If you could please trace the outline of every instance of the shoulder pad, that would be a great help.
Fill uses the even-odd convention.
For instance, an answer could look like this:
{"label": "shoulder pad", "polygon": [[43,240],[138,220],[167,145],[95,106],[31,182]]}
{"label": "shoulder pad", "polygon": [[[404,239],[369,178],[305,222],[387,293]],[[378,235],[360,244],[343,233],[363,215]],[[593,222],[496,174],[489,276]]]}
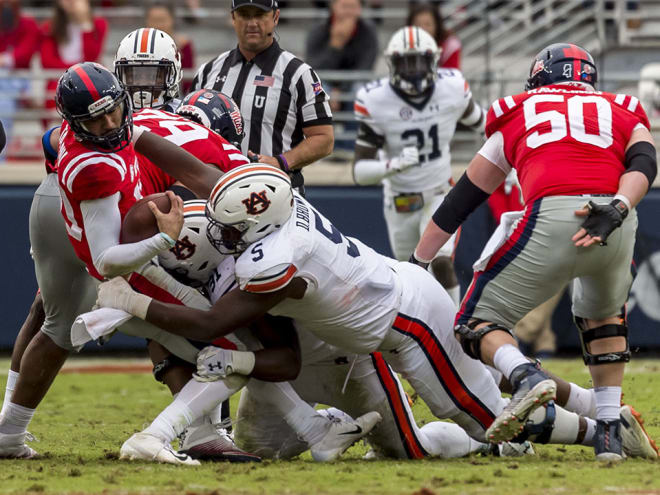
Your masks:
{"label": "shoulder pad", "polygon": [[89,152],[73,157],[67,162],[62,164],[64,167],[60,175],[60,182],[67,190],[82,199],[94,199],[108,196],[116,193],[129,171],[126,163],[119,155],[112,153]]}
{"label": "shoulder pad", "polygon": [[521,100],[517,96],[508,96],[495,100],[491,105],[488,111],[486,121],[486,136],[489,137],[511,116],[511,110],[514,109]]}
{"label": "shoulder pad", "polygon": [[637,97],[629,95],[623,94],[616,94],[612,100],[616,104],[630,112],[634,114],[640,121],[645,127],[650,128],[650,124],[646,113],[642,106]]}

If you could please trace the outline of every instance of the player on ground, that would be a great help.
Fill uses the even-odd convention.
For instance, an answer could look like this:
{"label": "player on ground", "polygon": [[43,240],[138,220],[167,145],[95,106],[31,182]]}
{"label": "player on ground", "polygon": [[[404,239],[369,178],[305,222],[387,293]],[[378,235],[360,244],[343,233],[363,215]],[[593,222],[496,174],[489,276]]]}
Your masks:
{"label": "player on ground", "polygon": [[595,388],[597,412],[596,459],[607,461],[622,460],[620,404],[624,367],[630,356],[624,307],[632,281],[630,269],[637,225],[635,206],[644,196],[656,177],[656,153],[646,114],[636,97],[596,91],[597,71],[591,54],[573,44],[553,44],[543,49],[534,59],[524,93],[495,100],[488,112],[486,131],[489,140],[474,158],[462,178],[435,213],[410,261],[429,259],[451,236],[467,216],[496,189],[511,168],[516,168],[526,203],[524,215],[477,271],[457,315],[455,331],[467,354],[499,369],[514,386],[513,400],[488,430],[489,439],[497,442],[515,436],[531,410],[553,398],[556,386],[549,377],[532,366],[518,350],[510,329],[527,313],[572,281],[573,314],[580,333],[585,364],[589,366]]}
{"label": "player on ground", "polygon": [[[481,130],[483,125],[483,110],[473,99],[468,83],[457,69],[437,69],[437,62],[440,52],[432,36],[420,28],[409,26],[400,29],[392,37],[385,52],[391,76],[369,83],[358,91],[354,105],[355,115],[360,125],[355,149],[354,168],[355,181],[362,185],[384,183],[384,214],[394,257],[402,261],[407,260],[432,214],[442,202],[452,185],[449,145],[458,122],[475,130]],[[453,267],[453,242],[449,242],[436,254],[430,258],[432,272],[458,306],[460,289]]]}
{"label": "player on ground", "polygon": [[[207,206],[210,225],[207,231],[211,241],[222,252],[239,254],[235,268],[239,286],[221,297],[208,312],[161,303],[133,291],[120,276],[100,286],[97,304],[122,309],[178,334],[186,334],[193,338],[207,340],[229,333],[265,313],[295,318],[297,329],[311,332],[322,340],[358,354],[380,350],[394,370],[403,374],[438,417],[454,419],[475,439],[484,441],[486,429],[503,409],[505,402],[487,369],[464,354],[452,333],[453,305],[448,295],[430,274],[407,263],[393,261],[379,255],[356,239],[345,237],[303,198],[293,194],[288,176],[272,166],[256,164],[240,167],[226,174],[214,187]],[[187,423],[180,411],[185,405],[177,398],[152,424],[160,423],[160,437],[169,442]],[[556,422],[550,439],[564,437],[571,428]],[[170,174],[187,173],[179,164],[167,164]],[[146,452],[152,446],[135,440]],[[209,375],[209,366],[202,367],[197,370]],[[555,407],[564,416],[567,412]]]}

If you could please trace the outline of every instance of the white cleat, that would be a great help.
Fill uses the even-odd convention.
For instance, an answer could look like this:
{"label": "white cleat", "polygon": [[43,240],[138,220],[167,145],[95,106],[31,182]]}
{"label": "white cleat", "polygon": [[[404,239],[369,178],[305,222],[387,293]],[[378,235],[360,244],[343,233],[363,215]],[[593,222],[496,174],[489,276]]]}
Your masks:
{"label": "white cleat", "polygon": [[620,410],[622,446],[625,454],[629,457],[639,457],[648,459],[657,460],[659,455],[658,448],[643,427],[644,422],[639,413],[630,405],[623,405]]}
{"label": "white cleat", "polygon": [[122,446],[120,450],[120,459],[135,460],[142,460],[179,465],[196,466],[200,465],[199,461],[193,459],[187,455],[173,450],[169,443],[153,435],[144,432],[140,432],[131,436]]}
{"label": "white cleat", "polygon": [[556,383],[550,379],[546,379],[535,384],[532,388],[527,391],[522,389],[514,393],[510,402],[504,409],[500,415],[495,419],[486,432],[486,440],[492,443],[499,443],[509,441],[516,437],[523,429],[529,415],[535,410],[550,401],[555,399],[556,395]]}
{"label": "white cleat", "polygon": [[369,433],[382,418],[378,412],[373,411],[363,415],[352,421],[347,421],[328,415],[328,417],[331,422],[330,428],[324,437],[318,442],[311,447],[311,453],[314,460],[318,462],[326,462],[334,460],[341,456],[349,447]]}
{"label": "white cleat", "polygon": [[216,426],[210,423],[206,423],[195,427],[190,426],[180,435],[179,453],[188,455],[194,459],[217,461],[240,462],[261,462],[261,458],[254,454],[241,450],[234,442],[232,437],[227,433],[225,429],[217,429]]}
{"label": "white cleat", "polygon": [[496,445],[499,452],[499,457],[521,457],[527,455],[534,455],[536,454],[534,449],[532,443],[528,441],[525,441],[521,443],[508,442],[504,442]]}
{"label": "white cleat", "polygon": [[26,440],[32,440],[35,438],[27,432],[16,434],[0,434],[0,458],[5,459],[29,459],[37,457],[39,454],[33,449],[26,444]]}

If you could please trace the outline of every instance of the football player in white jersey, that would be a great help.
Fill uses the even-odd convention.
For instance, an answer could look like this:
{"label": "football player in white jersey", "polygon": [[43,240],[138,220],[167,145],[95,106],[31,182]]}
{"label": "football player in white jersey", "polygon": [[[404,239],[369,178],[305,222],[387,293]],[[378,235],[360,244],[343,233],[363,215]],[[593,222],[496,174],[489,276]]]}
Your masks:
{"label": "football player in white jersey", "polygon": [[[243,327],[266,313],[295,318],[297,330],[310,332],[325,342],[358,354],[380,351],[388,364],[407,379],[437,417],[453,419],[475,440],[484,441],[486,430],[505,404],[491,374],[483,365],[467,356],[453,336],[454,305],[448,295],[429,273],[409,263],[394,261],[380,255],[356,239],[346,237],[304,199],[293,193],[288,176],[270,165],[252,164],[239,167],[225,174],[212,189],[207,206],[209,240],[222,252],[238,254],[235,271],[239,287],[227,292],[207,311],[162,303],[134,291],[121,276],[100,285],[97,305],[121,309],[173,333],[208,342]],[[216,395],[193,395],[188,392],[189,383],[144,433],[135,434],[128,442],[141,459],[150,459],[189,424],[195,415],[216,406],[221,385],[215,388]],[[554,428],[549,431],[549,442],[574,443],[578,437],[580,417],[555,405]],[[254,359],[247,351],[233,351],[210,369],[207,365],[197,369],[204,376],[232,379],[232,370]],[[165,171],[178,178],[202,170],[186,169],[172,162],[163,166]],[[595,423],[588,419],[587,430],[579,436],[583,442],[592,442]],[[231,393],[236,387],[229,382],[224,387]]]}
{"label": "football player in white jersey", "polygon": [[[407,26],[397,31],[392,37],[385,52],[391,76],[369,83],[358,91],[354,105],[355,115],[360,125],[355,149],[354,168],[354,180],[361,185],[370,185],[382,182],[384,186],[384,212],[391,247],[396,260],[407,260],[413,251],[424,227],[451,187],[452,182],[449,145],[458,122],[474,130],[481,130],[483,122],[483,111],[473,98],[467,82],[457,69],[437,69],[437,62],[440,52],[432,36],[419,27]],[[448,242],[431,263],[432,272],[458,305],[459,288],[451,260],[454,242]]]}

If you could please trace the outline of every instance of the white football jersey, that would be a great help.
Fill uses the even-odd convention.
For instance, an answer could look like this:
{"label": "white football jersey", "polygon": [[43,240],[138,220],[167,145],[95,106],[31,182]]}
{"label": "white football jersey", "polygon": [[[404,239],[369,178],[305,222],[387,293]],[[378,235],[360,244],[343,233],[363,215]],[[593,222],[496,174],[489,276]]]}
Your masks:
{"label": "white football jersey", "polygon": [[415,146],[419,149],[420,164],[384,179],[385,189],[394,192],[419,192],[447,184],[451,177],[449,144],[454,134],[456,125],[467,109],[471,96],[470,87],[460,71],[453,69],[439,69],[433,91],[421,100],[404,97],[391,86],[387,77],[367,84],[358,91],[354,107],[357,121],[369,127],[370,133],[359,132],[357,144],[382,149],[389,159],[399,156],[404,147]]}
{"label": "white football jersey", "polygon": [[316,335],[325,342],[356,353],[371,352],[382,342],[396,316],[401,297],[398,277],[388,264],[388,260],[356,239],[343,236],[330,222],[301,197],[294,195],[295,203],[291,217],[283,226],[252,245],[236,260],[236,277],[242,290],[255,293],[265,293],[282,289],[295,277],[302,277],[308,284],[304,297],[300,299],[287,298],[270,310],[270,314],[294,318],[297,326]]}

